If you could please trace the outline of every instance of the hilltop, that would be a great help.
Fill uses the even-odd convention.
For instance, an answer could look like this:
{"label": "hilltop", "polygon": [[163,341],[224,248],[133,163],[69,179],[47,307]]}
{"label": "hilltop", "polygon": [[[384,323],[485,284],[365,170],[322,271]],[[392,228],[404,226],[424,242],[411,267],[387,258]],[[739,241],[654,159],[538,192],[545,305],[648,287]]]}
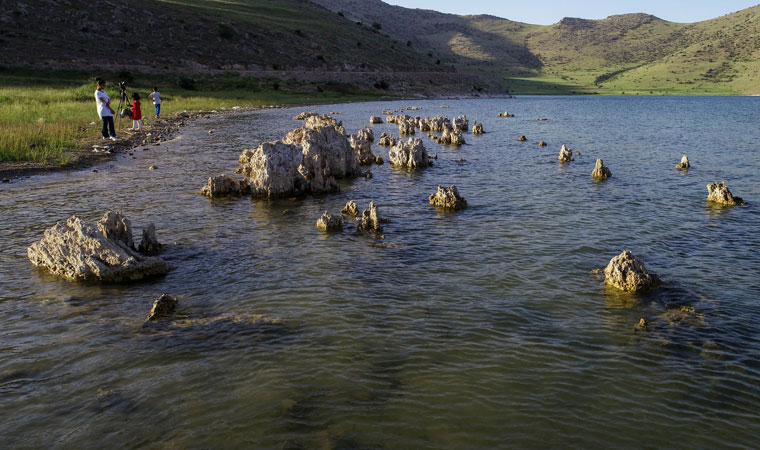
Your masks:
{"label": "hilltop", "polygon": [[312,0],[355,21],[375,22],[394,38],[411,41],[416,48],[427,49],[436,57],[460,71],[481,78],[484,87],[493,91],[556,93],[760,93],[760,5],[714,19],[690,24],[669,22],[648,14],[637,13],[611,16],[601,20],[564,18],[555,24],[546,26],[528,24],[488,15],[463,16],[389,5],[379,0]]}

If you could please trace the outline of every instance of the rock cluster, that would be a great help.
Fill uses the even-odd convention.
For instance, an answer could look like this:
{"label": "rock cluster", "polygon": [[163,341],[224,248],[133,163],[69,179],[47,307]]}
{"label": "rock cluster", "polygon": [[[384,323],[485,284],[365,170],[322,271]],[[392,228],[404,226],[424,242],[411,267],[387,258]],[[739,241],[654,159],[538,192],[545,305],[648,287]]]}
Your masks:
{"label": "rock cluster", "polygon": [[419,169],[431,166],[433,165],[421,139],[417,138],[410,138],[406,142],[400,141],[389,150],[389,160],[391,165],[403,167],[410,169]]}
{"label": "rock cluster", "polygon": [[474,123],[472,131],[473,135],[479,135],[484,134],[484,132],[483,125],[480,123],[476,121]]}
{"label": "rock cluster", "polygon": [[[64,223],[58,223],[46,231],[42,240],[31,245],[27,251],[29,259],[33,265],[47,270],[53,274],[71,280],[118,282],[139,280],[166,274],[171,268],[161,258],[144,254],[135,249],[130,221],[118,211],[108,211],[97,224],[87,223],[74,215]],[[155,240],[154,228],[143,233],[151,242],[141,242],[140,248],[154,250],[161,245]]]}
{"label": "rock cluster", "polygon": [[248,182],[244,179],[238,179],[225,174],[221,174],[213,177],[209,177],[207,184],[201,188],[201,194],[210,198],[214,198],[232,196],[239,196],[250,192]]}
{"label": "rock cluster", "polygon": [[241,166],[237,171],[245,176],[253,196],[271,198],[299,195],[334,192],[338,190],[337,179],[357,176],[361,174],[357,155],[345,134],[341,123],[328,116],[312,116],[307,119],[304,127],[292,131],[281,141],[262,143],[257,149],[245,149],[239,159]]}
{"label": "rock cluster", "polygon": [[398,123],[399,127],[399,134],[403,136],[406,135],[415,135],[416,122],[411,118],[409,119],[404,119]]}
{"label": "rock cluster", "polygon": [[565,145],[563,144],[560,151],[558,158],[559,162],[568,162],[572,161],[572,150]]}
{"label": "rock cluster", "polygon": [[437,143],[444,145],[450,145],[459,146],[465,144],[465,141],[461,130],[453,128],[445,124],[441,137],[437,139]]}
{"label": "rock cluster", "polygon": [[316,227],[323,231],[338,231],[342,230],[343,225],[344,221],[342,215],[332,215],[326,212],[317,220]]}
{"label": "rock cluster", "polygon": [[461,132],[465,132],[469,130],[469,122],[465,114],[461,116],[454,119],[454,121],[453,128]]}
{"label": "rock cluster", "polygon": [[459,195],[457,187],[454,185],[447,187],[439,186],[437,192],[430,195],[429,198],[429,203],[437,207],[456,211],[465,208],[467,204],[466,200]]}
{"label": "rock cluster", "polygon": [[356,135],[352,134],[349,138],[349,143],[356,153],[359,164],[364,165],[372,164],[376,162],[376,158],[371,149],[371,145],[374,141],[374,132],[369,128],[366,127],[358,131]]}
{"label": "rock cluster", "polygon": [[170,296],[165,293],[155,300],[153,305],[145,321],[153,321],[162,319],[170,315],[175,311],[178,299]]}
{"label": "rock cluster", "polygon": [[378,145],[385,146],[392,146],[396,144],[396,142],[395,138],[391,135],[384,133],[382,133],[379,139],[378,144]]}
{"label": "rock cluster", "polygon": [[381,224],[382,220],[378,214],[378,210],[374,202],[370,202],[368,210],[364,210],[358,220],[357,226],[358,230],[362,231],[366,231],[378,233],[382,232],[383,228],[380,224]]}
{"label": "rock cluster", "polygon": [[635,257],[630,250],[624,250],[621,254],[611,259],[611,260],[604,270],[605,278],[605,282],[619,289],[629,292],[640,292],[649,290],[659,285],[660,280],[657,275],[648,273],[645,268],[642,261]]}
{"label": "rock cluster", "polygon": [[713,202],[728,206],[744,205],[743,198],[733,196],[731,192],[724,181],[719,183],[712,183],[707,185],[708,192],[708,196],[707,200]]}
{"label": "rock cluster", "polygon": [[597,159],[595,167],[591,173],[591,177],[600,180],[605,180],[611,176],[611,172],[609,168],[603,164],[603,159]]}
{"label": "rock cluster", "polygon": [[677,169],[689,169],[690,165],[688,157],[685,155],[683,155],[681,160],[679,164],[675,165],[676,170]]}

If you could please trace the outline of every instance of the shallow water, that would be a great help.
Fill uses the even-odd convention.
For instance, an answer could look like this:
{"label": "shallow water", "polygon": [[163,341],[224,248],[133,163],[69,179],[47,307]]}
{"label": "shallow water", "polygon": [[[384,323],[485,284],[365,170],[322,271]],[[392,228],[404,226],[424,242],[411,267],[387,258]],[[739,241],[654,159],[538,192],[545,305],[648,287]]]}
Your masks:
{"label": "shallow water", "polygon": [[[458,149],[443,147],[422,136],[429,151],[439,155],[434,167],[418,173],[372,165],[373,178],[343,183],[341,194],[271,202],[246,199],[211,201],[196,194],[209,175],[234,170],[241,149],[279,138],[300,124],[289,119],[303,109],[279,109],[195,121],[174,141],[140,149],[98,169],[28,178],[0,188],[0,316],[0,448],[220,448],[437,448],[656,447],[678,448],[755,447],[760,439],[760,213],[759,98],[524,97],[510,100],[410,101],[312,107],[316,112],[339,112],[348,132],[354,132],[384,108],[423,106],[411,116],[460,115],[485,123],[485,136],[466,135],[468,144]],[[85,285],[58,280],[30,266],[25,249],[54,224],[73,214],[95,221],[109,208],[121,208],[137,228],[155,221],[159,240],[170,244],[162,256],[176,268],[166,278],[130,285]],[[628,247],[667,282],[653,294],[636,296],[617,293],[591,272]],[[231,313],[281,317],[283,326],[264,327],[224,321],[206,326],[141,328],[153,300],[164,292],[179,297],[179,312],[193,319]],[[351,198],[363,209],[373,199],[388,222],[382,239],[359,234],[350,226],[343,233],[324,235],[314,225],[324,210],[336,212]],[[426,203],[438,184],[456,184],[470,207],[455,214],[440,212]],[[750,205],[718,209],[706,204],[706,183],[723,180]],[[614,175],[600,184],[589,177],[598,156]],[[567,165],[556,161],[562,143],[582,153]],[[697,313],[679,321],[673,308],[692,305]],[[672,168],[687,153],[694,167],[685,173]],[[649,332],[636,332],[633,325],[643,316],[652,324]],[[377,137],[384,130],[398,135],[396,125],[373,125]],[[387,159],[387,148],[375,145],[373,151]],[[516,118],[496,118],[504,110]]]}

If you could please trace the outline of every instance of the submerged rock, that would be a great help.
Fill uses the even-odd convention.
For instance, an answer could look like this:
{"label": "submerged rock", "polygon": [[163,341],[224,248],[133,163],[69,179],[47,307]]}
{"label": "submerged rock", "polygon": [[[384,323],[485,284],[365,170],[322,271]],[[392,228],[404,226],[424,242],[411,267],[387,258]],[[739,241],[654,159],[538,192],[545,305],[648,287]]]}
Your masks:
{"label": "submerged rock", "polygon": [[539,147],[546,147],[548,145],[545,141],[541,140],[538,144]]}
{"label": "submerged rock", "polygon": [[378,210],[374,202],[370,202],[368,210],[364,210],[359,218],[357,225],[358,230],[367,232],[373,232],[378,233],[382,232],[383,228],[380,224],[382,221],[378,214]]}
{"label": "submerged rock", "polygon": [[29,259],[33,265],[47,270],[53,274],[70,280],[118,282],[139,280],[166,274],[170,269],[169,265],[160,258],[145,255],[135,250],[130,222],[118,211],[110,211],[96,224],[87,223],[75,216],[71,216],[65,223],[58,223],[46,231],[42,240],[31,245],[27,251]]}
{"label": "submerged rock", "polygon": [[378,145],[385,146],[392,146],[396,144],[396,142],[395,138],[391,135],[384,133],[382,133],[379,139]]}
{"label": "submerged rock", "polygon": [[481,123],[477,122],[475,122],[472,130],[473,135],[479,135],[484,134],[484,131],[483,126]]}
{"label": "submerged rock", "polygon": [[317,228],[323,231],[338,231],[342,230],[343,225],[344,221],[342,216],[338,215],[331,215],[326,211],[318,220],[316,224]]}
{"label": "submerged rock", "polygon": [[249,192],[249,186],[247,181],[243,179],[238,179],[225,174],[221,174],[213,177],[209,177],[207,184],[200,191],[202,195],[211,198],[215,198],[231,196],[239,196]]}
{"label": "submerged rock", "polygon": [[428,154],[420,138],[410,138],[407,142],[400,141],[390,149],[389,154],[390,165],[404,167],[410,169],[421,169],[432,165]]}
{"label": "submerged rock", "polygon": [[713,202],[728,206],[744,205],[744,202],[742,198],[733,196],[731,192],[728,188],[724,181],[719,183],[712,183],[707,185],[708,192],[708,196],[707,200]]}
{"label": "submerged rock", "polygon": [[351,200],[346,203],[346,204],[342,210],[341,209],[341,214],[345,214],[351,216],[356,216],[359,214],[358,207],[355,201]]}
{"label": "submerged rock", "polygon": [[681,160],[679,164],[675,165],[676,170],[677,169],[689,169],[690,165],[688,157],[685,155],[683,155]]}
{"label": "submerged rock", "polygon": [[559,162],[568,162],[572,161],[572,150],[565,145],[563,144],[560,151],[558,158]]}
{"label": "submerged rock", "polygon": [[371,116],[370,119],[370,124],[382,124],[383,122],[383,121],[382,117],[376,116]]}
{"label": "submerged rock", "polygon": [[515,115],[508,112],[503,112],[505,113],[500,113],[499,112],[498,117],[502,117],[506,118],[515,117]]}
{"label": "submerged rock", "polygon": [[354,150],[361,165],[368,165],[376,162],[376,158],[371,149],[371,145],[374,141],[374,134],[372,130],[365,127],[357,132],[357,134],[349,136],[349,144]]}
{"label": "submerged rock", "polygon": [[518,138],[518,141],[523,142],[527,141],[527,140],[526,136],[522,135]]}
{"label": "submerged rock", "polygon": [[153,321],[162,319],[170,315],[175,311],[178,299],[170,296],[165,293],[155,300],[153,305],[145,321]]}
{"label": "submerged rock", "polygon": [[467,204],[466,200],[459,195],[457,187],[454,185],[447,187],[439,186],[437,192],[430,195],[429,198],[429,203],[437,207],[456,211],[465,208]]}
{"label": "submerged rock", "polygon": [[621,290],[634,293],[649,290],[659,285],[660,280],[657,275],[648,273],[645,268],[642,261],[635,257],[630,250],[624,250],[621,254],[611,259],[611,260],[604,270],[605,278],[605,282]]}
{"label": "submerged rock", "polygon": [[597,159],[595,167],[590,176],[598,180],[605,180],[611,176],[611,172],[609,168],[604,165],[602,159]]}

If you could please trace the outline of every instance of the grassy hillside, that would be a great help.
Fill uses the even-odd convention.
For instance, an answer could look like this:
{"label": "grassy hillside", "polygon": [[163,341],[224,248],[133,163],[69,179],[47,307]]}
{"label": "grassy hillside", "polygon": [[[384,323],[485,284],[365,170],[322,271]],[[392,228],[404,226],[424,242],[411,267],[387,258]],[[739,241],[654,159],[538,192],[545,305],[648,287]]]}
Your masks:
{"label": "grassy hillside", "polygon": [[0,15],[0,38],[3,48],[0,63],[7,65],[37,64],[58,67],[81,67],[85,65],[124,65],[146,70],[163,71],[179,70],[196,71],[206,69],[229,70],[353,70],[357,69],[434,70],[439,69],[422,54],[380,33],[370,26],[360,25],[305,0],[133,0],[96,2],[79,0],[15,2],[3,0]]}
{"label": "grassy hillside", "polygon": [[383,31],[400,40],[411,40],[414,45],[453,65],[462,72],[479,76],[487,88],[497,92],[505,90],[520,93],[696,94],[760,94],[760,5],[700,23],[684,24],[669,22],[647,14],[625,14],[598,20],[566,18],[550,26],[531,25],[491,16],[461,16],[388,5],[379,0],[312,0],[334,11],[341,11],[355,20],[378,22]]}

